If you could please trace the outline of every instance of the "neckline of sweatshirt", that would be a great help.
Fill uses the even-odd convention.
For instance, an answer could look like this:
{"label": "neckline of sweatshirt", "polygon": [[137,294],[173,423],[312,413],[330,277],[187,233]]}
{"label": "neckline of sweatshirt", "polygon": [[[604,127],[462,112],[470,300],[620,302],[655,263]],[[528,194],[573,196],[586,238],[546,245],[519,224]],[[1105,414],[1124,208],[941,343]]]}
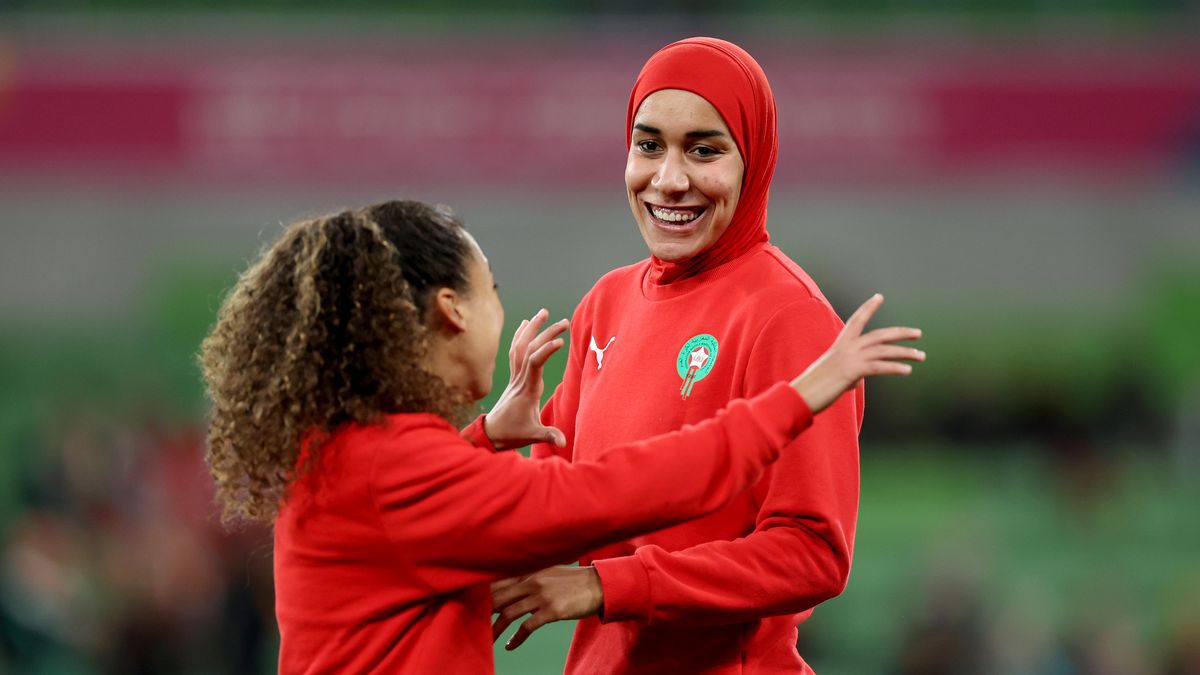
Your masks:
{"label": "neckline of sweatshirt", "polygon": [[770,242],[763,242],[754,246],[741,256],[695,275],[665,284],[655,284],[650,279],[651,266],[649,258],[641,263],[641,289],[643,298],[651,302],[670,300],[689,294],[735,272],[757,255],[771,247]]}

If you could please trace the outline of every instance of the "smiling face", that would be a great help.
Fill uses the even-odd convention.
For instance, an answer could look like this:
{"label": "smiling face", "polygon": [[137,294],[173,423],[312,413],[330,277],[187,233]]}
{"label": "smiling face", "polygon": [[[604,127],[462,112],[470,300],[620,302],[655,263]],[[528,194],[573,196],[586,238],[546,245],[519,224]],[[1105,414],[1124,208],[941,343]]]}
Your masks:
{"label": "smiling face", "polygon": [[679,261],[693,257],[713,245],[728,228],[738,202],[744,171],[743,159],[727,126],[715,107],[699,95],[681,90],[668,89],[655,92],[644,99],[635,116],[625,175],[629,202],[640,231],[652,254],[662,260]]}

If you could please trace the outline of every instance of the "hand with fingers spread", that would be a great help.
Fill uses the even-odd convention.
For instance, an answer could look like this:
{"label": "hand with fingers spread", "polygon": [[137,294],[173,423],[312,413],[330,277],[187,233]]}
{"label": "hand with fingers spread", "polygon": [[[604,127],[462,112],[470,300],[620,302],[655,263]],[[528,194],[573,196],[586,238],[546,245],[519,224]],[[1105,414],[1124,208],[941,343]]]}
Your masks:
{"label": "hand with fingers spread", "polygon": [[893,343],[915,340],[921,337],[921,329],[900,327],[883,328],[864,333],[865,326],[883,303],[883,295],[875,294],[852,315],[831,347],[791,383],[815,414],[829,406],[843,393],[855,387],[865,376],[906,375],[912,372],[912,366],[902,361],[920,362],[926,360],[924,351]]}
{"label": "hand with fingers spread", "polygon": [[502,450],[521,447],[537,442],[548,442],[562,448],[566,442],[565,435],[557,428],[544,426],[540,420],[541,398],[544,390],[543,369],[548,358],[563,346],[564,341],[560,336],[567,330],[569,323],[565,318],[542,329],[550,313],[542,308],[531,319],[523,320],[514,334],[509,353],[510,380],[495,405],[484,419],[484,431],[495,447]]}
{"label": "hand with fingers spread", "polygon": [[599,577],[594,567],[552,567],[522,578],[513,578],[495,582],[492,587],[493,612],[499,615],[493,624],[493,642],[515,621],[526,614],[532,615],[522,623],[505,645],[506,650],[515,650],[537,629],[554,621],[580,619],[597,614],[603,606],[603,592]]}

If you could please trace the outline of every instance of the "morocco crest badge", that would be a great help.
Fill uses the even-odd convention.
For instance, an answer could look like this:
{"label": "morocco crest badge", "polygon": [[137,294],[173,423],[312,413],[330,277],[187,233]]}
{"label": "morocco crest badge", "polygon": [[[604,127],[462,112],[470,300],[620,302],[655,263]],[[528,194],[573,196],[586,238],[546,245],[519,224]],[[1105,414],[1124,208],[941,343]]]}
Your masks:
{"label": "morocco crest badge", "polygon": [[705,378],[710,373],[714,366],[718,355],[718,343],[715,337],[709,334],[698,334],[687,341],[680,350],[677,359],[677,371],[683,382],[680,391],[682,399],[686,400],[690,395],[695,384]]}

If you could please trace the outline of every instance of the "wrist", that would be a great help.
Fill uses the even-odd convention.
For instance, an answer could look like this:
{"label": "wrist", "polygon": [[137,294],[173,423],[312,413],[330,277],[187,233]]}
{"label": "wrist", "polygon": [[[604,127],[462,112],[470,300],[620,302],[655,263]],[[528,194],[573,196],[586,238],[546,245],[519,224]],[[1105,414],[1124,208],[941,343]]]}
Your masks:
{"label": "wrist", "polygon": [[498,450],[505,450],[507,448],[497,441],[493,433],[493,429],[489,428],[491,421],[491,413],[485,413],[481,418],[480,428],[489,443]]}
{"label": "wrist", "polygon": [[602,603],[599,616],[602,622],[607,623],[617,621],[649,621],[653,612],[653,607],[650,597],[649,572],[636,554],[617,558],[599,559],[592,563],[601,584]]}
{"label": "wrist", "polygon": [[589,605],[594,609],[593,613],[598,616],[603,620],[604,610],[604,598],[603,587],[599,575],[594,566],[588,566],[580,569],[586,569],[588,581],[587,586],[589,597]]}
{"label": "wrist", "polygon": [[814,372],[808,372],[792,381],[791,386],[797,391],[813,415],[827,408],[842,392],[837,386],[823,381],[819,374]]}

